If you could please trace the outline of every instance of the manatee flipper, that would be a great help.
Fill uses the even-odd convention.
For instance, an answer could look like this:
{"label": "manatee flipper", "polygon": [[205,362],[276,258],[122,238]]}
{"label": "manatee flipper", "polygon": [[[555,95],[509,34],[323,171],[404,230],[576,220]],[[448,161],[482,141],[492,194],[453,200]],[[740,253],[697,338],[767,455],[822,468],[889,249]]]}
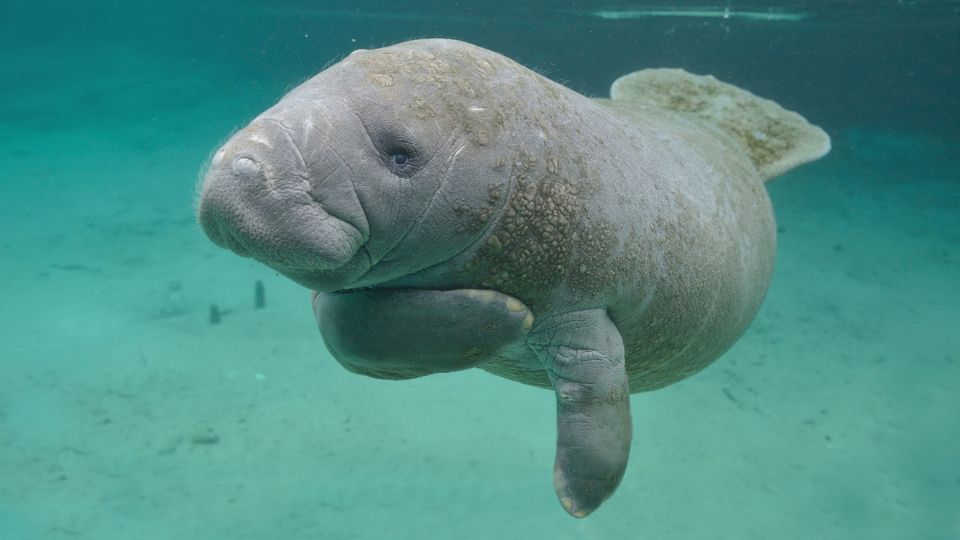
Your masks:
{"label": "manatee flipper", "polygon": [[629,104],[670,110],[680,114],[697,123],[715,128],[737,142],[746,152],[764,181],[768,181],[802,164],[820,158],[830,150],[830,137],[820,128],[811,124],[799,114],[786,110],[773,101],[759,97],[747,91],[709,76],[693,75],[681,69],[645,69],[618,78],[611,87],[611,96],[613,103],[621,106]]}
{"label": "manatee flipper", "polygon": [[513,297],[491,290],[466,289],[452,290],[398,289],[364,289],[337,293],[313,293],[313,306],[319,329],[331,354],[348,370],[377,378],[406,379],[436,373],[467,369],[493,357],[503,349],[520,341],[533,324],[533,315],[527,306]]}
{"label": "manatee flipper", "polygon": [[564,314],[545,323],[528,341],[542,362],[554,387],[557,401],[557,446],[554,470],[554,486],[563,507],[574,517],[584,517],[593,511],[614,492],[624,475],[630,448],[632,430],[630,412],[628,377],[625,369],[623,341],[619,332],[604,309],[593,309]]}

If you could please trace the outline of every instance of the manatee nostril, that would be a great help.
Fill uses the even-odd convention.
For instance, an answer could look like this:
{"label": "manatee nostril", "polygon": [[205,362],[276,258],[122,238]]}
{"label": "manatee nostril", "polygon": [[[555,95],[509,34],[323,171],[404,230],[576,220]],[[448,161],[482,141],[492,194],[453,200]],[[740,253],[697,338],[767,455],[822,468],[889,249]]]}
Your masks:
{"label": "manatee nostril", "polygon": [[212,166],[218,166],[221,162],[226,152],[223,148],[222,148],[217,151],[213,157],[212,162]]}
{"label": "manatee nostril", "polygon": [[232,168],[234,173],[240,176],[251,177],[258,175],[261,169],[260,163],[253,159],[247,156],[240,156],[233,161]]}

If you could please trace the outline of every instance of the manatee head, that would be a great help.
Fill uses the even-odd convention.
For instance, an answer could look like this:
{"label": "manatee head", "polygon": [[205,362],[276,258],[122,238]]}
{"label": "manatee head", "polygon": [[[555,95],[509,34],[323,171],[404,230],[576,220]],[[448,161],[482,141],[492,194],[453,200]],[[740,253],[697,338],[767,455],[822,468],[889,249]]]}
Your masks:
{"label": "manatee head", "polygon": [[256,259],[305,286],[323,292],[370,286],[406,276],[448,259],[477,242],[504,204],[511,171],[510,137],[519,137],[504,125],[524,110],[525,95],[533,91],[517,81],[530,72],[504,57],[461,42],[446,40],[421,40],[382,49],[357,51],[299,86],[233,136],[214,155],[202,185],[198,207],[199,220],[206,234],[217,244]]}

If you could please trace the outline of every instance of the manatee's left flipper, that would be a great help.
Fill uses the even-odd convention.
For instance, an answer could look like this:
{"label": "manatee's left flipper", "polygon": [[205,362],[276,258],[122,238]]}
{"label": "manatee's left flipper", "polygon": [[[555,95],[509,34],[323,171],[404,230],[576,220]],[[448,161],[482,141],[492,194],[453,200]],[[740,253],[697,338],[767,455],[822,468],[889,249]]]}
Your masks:
{"label": "manatee's left flipper", "polygon": [[534,318],[528,307],[516,298],[491,290],[463,289],[451,290],[399,289],[370,289],[333,293],[314,293],[313,304],[319,328],[330,353],[348,370],[377,378],[404,379],[435,373],[468,369],[493,358],[506,348],[515,345],[522,346],[522,340],[533,325]]}
{"label": "manatee's left flipper", "polygon": [[624,474],[630,449],[632,428],[630,415],[628,378],[625,368],[623,343],[620,333],[602,308],[569,313],[543,322],[535,335],[528,336],[528,341],[541,359],[556,392],[558,437],[554,473],[554,486],[563,507],[574,517],[584,517],[593,511],[614,492]]}

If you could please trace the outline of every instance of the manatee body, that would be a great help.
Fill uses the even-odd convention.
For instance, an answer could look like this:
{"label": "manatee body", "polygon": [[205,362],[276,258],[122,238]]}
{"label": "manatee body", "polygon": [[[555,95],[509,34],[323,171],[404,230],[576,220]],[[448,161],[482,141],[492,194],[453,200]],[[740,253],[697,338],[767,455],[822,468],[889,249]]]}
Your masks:
{"label": "manatee body", "polygon": [[458,41],[436,39],[356,52],[302,84],[236,134],[213,157],[199,200],[199,222],[214,243],[258,260],[313,290],[313,306],[323,338],[334,357],[350,371],[376,377],[400,379],[477,367],[512,380],[554,389],[559,417],[554,486],[564,508],[577,518],[587,515],[612,493],[623,477],[632,436],[628,394],[669,385],[705,367],[734,343],[756,314],[770,281],[775,249],[775,224],[763,181],[828,152],[829,138],[796,114],[720,81],[675,70],[644,70],[616,80],[609,99],[589,99],[494,52]]}

